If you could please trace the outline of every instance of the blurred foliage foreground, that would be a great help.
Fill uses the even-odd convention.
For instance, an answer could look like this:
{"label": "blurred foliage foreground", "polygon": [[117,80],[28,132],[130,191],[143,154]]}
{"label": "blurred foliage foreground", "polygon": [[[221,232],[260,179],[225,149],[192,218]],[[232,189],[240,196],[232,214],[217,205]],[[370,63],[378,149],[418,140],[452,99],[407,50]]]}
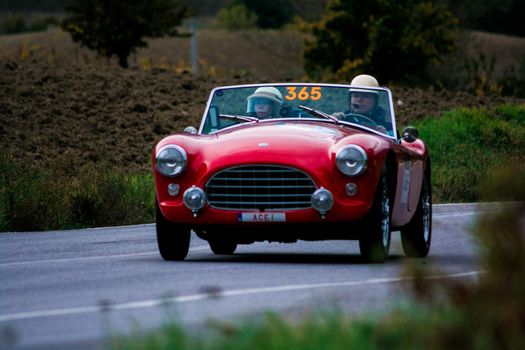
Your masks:
{"label": "blurred foliage foreground", "polygon": [[340,310],[315,312],[291,321],[279,315],[268,314],[261,318],[244,323],[210,322],[203,337],[200,331],[188,331],[176,322],[168,322],[159,330],[146,333],[138,332],[128,337],[115,336],[109,339],[108,346],[112,349],[326,349],[521,349],[525,343],[525,210],[525,184],[522,180],[525,172],[518,173],[503,169],[491,180],[499,183],[496,194],[492,185],[483,195],[489,197],[496,195],[504,199],[518,199],[520,202],[480,216],[473,233],[479,244],[482,271],[478,271],[471,280],[452,278],[433,278],[440,273],[423,272],[421,265],[407,268],[407,279],[412,281],[411,289],[414,297],[410,303],[399,307],[390,312],[373,316],[352,317]]}
{"label": "blurred foliage foreground", "polygon": [[[16,161],[6,155],[0,156],[0,232],[11,231],[28,231],[147,223],[154,221],[154,190],[152,173],[142,171],[130,174],[129,169],[117,167],[119,163],[108,157],[91,164],[72,170],[66,161],[51,163],[42,168]],[[483,184],[483,179],[492,177],[507,166],[511,166],[513,172],[525,173],[525,106],[504,105],[493,109],[462,109],[450,111],[439,117],[430,117],[416,122],[423,140],[428,143],[432,161],[432,179],[434,202],[473,202],[481,200],[500,200],[499,191],[493,191],[491,196],[484,198],[479,190],[488,186],[499,188],[499,181],[491,181]],[[519,198],[507,197],[515,200]]]}

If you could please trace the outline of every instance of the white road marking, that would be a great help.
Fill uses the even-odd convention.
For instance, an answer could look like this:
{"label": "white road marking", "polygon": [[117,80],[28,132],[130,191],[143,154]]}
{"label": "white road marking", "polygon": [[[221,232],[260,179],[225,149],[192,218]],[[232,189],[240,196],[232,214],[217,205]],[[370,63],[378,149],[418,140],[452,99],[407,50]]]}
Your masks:
{"label": "white road marking", "polygon": [[[14,266],[29,265],[33,264],[54,263],[62,263],[82,261],[113,259],[133,257],[154,255],[158,255],[160,253],[157,251],[150,252],[132,253],[126,254],[108,255],[84,257],[70,258],[48,259],[29,261],[10,262],[6,263],[0,263],[0,268]],[[188,251],[196,251],[209,249],[208,245],[204,246],[190,247]]]}
{"label": "white road marking", "polygon": [[[169,298],[155,299],[117,304],[109,305],[109,310],[129,310],[147,308],[158,306],[171,303],[186,303],[204,300],[210,298],[214,299],[219,298],[269,293],[273,293],[336,287],[347,287],[413,281],[414,277],[396,277],[394,278],[381,278],[356,281],[346,281],[308,284],[285,285],[270,287],[241,289],[237,289],[226,291],[219,291],[216,293],[199,293]],[[102,312],[101,306],[87,306],[81,307],[24,312],[0,315],[0,322],[47,317]],[[477,270],[468,272],[440,275],[427,276],[426,279],[434,280],[477,276],[486,272],[483,270]]]}
{"label": "white road marking", "polygon": [[482,212],[477,212],[457,213],[443,212],[437,213],[433,213],[433,218],[440,217],[440,218],[447,217],[457,217],[472,216],[475,218],[476,215],[479,215],[486,214],[486,211]]}

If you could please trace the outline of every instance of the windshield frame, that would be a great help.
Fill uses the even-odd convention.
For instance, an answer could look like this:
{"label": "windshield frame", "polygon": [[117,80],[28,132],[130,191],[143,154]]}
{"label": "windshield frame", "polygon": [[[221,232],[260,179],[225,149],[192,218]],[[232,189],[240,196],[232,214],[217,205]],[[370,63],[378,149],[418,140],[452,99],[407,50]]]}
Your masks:
{"label": "windshield frame", "polygon": [[[246,88],[269,87],[296,86],[318,87],[351,88],[360,88],[370,90],[385,91],[388,95],[393,136],[386,134],[362,125],[340,120],[334,123],[334,121],[328,119],[312,118],[293,118],[285,117],[281,118],[261,119],[255,123],[261,123],[280,121],[309,121],[320,122],[350,126],[359,128],[390,139],[396,140],[398,139],[395,115],[392,93],[390,89],[386,87],[374,87],[339,84],[314,83],[275,83],[249,84],[222,86],[215,87],[210,93],[202,116],[200,125],[197,134],[202,135],[203,128],[211,105],[211,103],[216,91],[226,89]],[[210,135],[230,129],[238,127],[242,125],[251,124],[256,122],[255,121],[232,125],[218,130],[215,130],[205,135]]]}

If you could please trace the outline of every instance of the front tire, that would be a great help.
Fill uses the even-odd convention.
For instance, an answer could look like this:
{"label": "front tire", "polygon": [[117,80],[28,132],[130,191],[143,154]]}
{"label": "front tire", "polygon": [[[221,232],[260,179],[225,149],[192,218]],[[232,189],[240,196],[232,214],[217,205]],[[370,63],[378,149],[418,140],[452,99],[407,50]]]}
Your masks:
{"label": "front tire", "polygon": [[161,213],[158,202],[156,205],[156,225],[157,241],[160,254],[163,259],[167,261],[183,261],[187,255],[189,250],[191,230],[188,226],[171,222],[164,217]]}
{"label": "front tire", "polygon": [[426,173],[422,183],[421,193],[417,208],[411,221],[401,229],[401,237],[403,250],[408,257],[416,257],[421,258],[427,256],[430,248],[432,228],[432,205],[430,176]]}
{"label": "front tire", "polygon": [[381,178],[377,188],[372,207],[367,215],[365,219],[366,228],[366,232],[361,233],[359,240],[360,251],[363,259],[368,262],[377,263],[382,263],[388,258],[391,239],[391,208],[392,204],[390,192],[388,172],[385,165]]}

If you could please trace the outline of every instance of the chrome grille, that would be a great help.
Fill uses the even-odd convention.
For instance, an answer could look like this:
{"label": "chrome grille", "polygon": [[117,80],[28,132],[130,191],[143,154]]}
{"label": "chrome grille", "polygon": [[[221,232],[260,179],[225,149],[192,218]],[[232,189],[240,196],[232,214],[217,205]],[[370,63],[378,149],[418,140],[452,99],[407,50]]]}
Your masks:
{"label": "chrome grille", "polygon": [[256,209],[263,210],[270,209],[285,210],[302,209],[311,207],[311,196],[316,188],[311,178],[301,171],[291,168],[267,165],[252,165],[226,169],[214,175],[208,182],[206,186],[206,192],[209,203],[216,208],[233,210]]}

